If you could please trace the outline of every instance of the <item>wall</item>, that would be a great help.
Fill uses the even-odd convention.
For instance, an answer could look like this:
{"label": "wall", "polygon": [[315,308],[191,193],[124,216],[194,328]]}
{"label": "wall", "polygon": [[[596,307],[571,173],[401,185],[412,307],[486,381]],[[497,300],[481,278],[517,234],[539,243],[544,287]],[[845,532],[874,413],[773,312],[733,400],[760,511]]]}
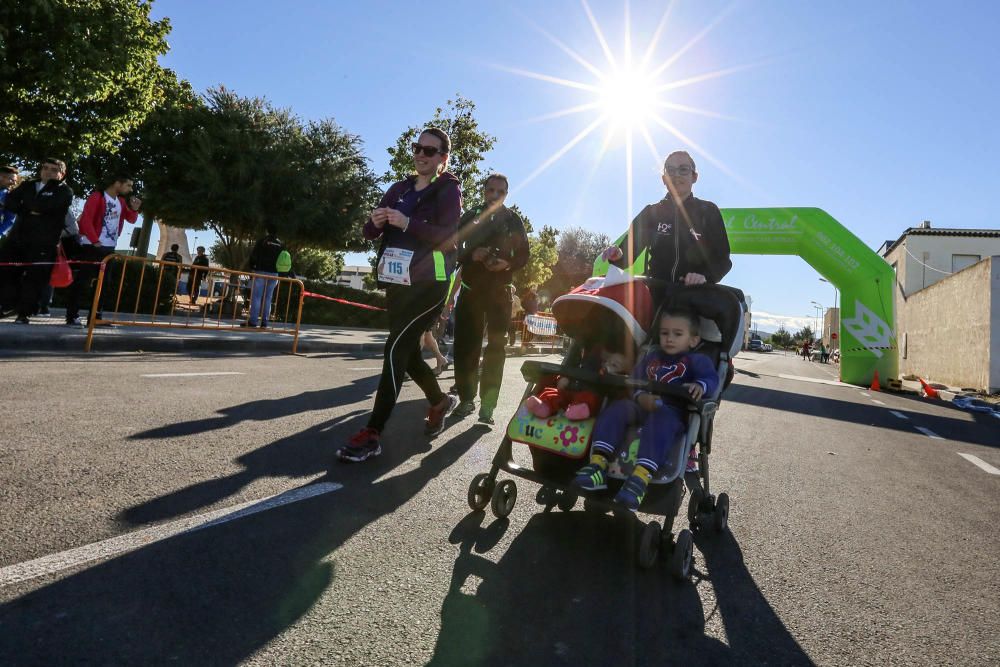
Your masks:
{"label": "wall", "polygon": [[[901,244],[885,257],[888,263],[897,265],[897,280],[907,296],[948,277],[952,270],[952,254],[979,255],[984,258],[993,255],[1000,255],[1000,237],[975,237],[921,234],[908,234]],[[928,259],[923,259],[925,251],[928,255]],[[921,261],[928,266],[922,266]]]}
{"label": "wall", "polygon": [[982,261],[909,296],[905,300],[897,294],[898,311],[899,365],[901,375],[915,375],[948,385],[1000,392],[1000,254]]}

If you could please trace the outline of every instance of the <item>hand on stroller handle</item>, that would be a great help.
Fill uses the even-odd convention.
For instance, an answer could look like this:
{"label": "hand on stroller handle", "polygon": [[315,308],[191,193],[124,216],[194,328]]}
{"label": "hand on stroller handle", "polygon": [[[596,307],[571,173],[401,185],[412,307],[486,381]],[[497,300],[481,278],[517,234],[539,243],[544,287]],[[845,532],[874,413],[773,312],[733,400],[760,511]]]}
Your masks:
{"label": "hand on stroller handle", "polygon": [[687,389],[679,386],[644,380],[639,380],[624,376],[610,375],[603,375],[583,369],[563,366],[559,364],[535,361],[526,361],[522,366],[522,375],[528,382],[535,382],[540,377],[547,375],[559,375],[604,387],[625,387],[634,391],[638,390],[645,391],[649,393],[681,400],[696,408],[702,407],[705,402],[713,402],[704,398],[697,400],[692,397]]}

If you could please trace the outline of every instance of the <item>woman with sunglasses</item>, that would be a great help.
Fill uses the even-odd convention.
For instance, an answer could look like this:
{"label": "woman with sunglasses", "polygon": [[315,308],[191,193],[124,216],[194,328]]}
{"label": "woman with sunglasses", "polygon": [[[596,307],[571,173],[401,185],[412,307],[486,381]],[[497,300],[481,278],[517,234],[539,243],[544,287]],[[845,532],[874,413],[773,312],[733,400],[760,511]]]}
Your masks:
{"label": "woman with sunglasses", "polygon": [[439,128],[426,128],[412,146],[416,173],[390,186],[364,226],[364,237],[369,240],[380,239],[377,267],[379,285],[386,290],[389,334],[385,344],[383,369],[372,412],[367,425],[352,437],[338,452],[339,460],[358,463],[381,453],[380,436],[396,402],[405,373],[409,375],[424,393],[430,404],[424,432],[433,437],[443,430],[445,417],[457,406],[458,399],[441,391],[434,373],[422,358],[420,343],[423,333],[438,316],[448,293],[450,275],[455,268],[456,233],[461,211],[461,192],[458,179],[446,170],[451,139]]}

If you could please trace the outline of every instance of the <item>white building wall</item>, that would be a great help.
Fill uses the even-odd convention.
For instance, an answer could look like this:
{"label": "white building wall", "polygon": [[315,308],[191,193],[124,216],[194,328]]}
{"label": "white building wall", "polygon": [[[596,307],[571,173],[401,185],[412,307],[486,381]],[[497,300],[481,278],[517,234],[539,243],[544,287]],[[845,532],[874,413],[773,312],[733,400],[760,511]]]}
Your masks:
{"label": "white building wall", "polygon": [[973,237],[926,234],[910,234],[891,252],[885,258],[888,263],[897,267],[897,281],[902,287],[907,296],[927,287],[953,274],[953,255],[977,255],[981,259],[1000,254],[1000,237]]}

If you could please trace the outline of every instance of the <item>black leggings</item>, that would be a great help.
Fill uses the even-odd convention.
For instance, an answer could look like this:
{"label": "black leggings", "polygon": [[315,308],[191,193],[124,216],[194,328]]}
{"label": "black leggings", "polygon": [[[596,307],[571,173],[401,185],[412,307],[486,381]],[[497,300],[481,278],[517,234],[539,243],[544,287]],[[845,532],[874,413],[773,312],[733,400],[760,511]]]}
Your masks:
{"label": "black leggings", "polygon": [[422,390],[432,405],[438,404],[445,398],[432,371],[421,355],[420,341],[423,333],[440,313],[447,295],[448,282],[443,281],[416,283],[410,287],[389,286],[386,290],[389,325],[389,335],[385,343],[383,369],[372,413],[368,423],[369,427],[382,431],[396,403],[405,374],[409,375]]}

